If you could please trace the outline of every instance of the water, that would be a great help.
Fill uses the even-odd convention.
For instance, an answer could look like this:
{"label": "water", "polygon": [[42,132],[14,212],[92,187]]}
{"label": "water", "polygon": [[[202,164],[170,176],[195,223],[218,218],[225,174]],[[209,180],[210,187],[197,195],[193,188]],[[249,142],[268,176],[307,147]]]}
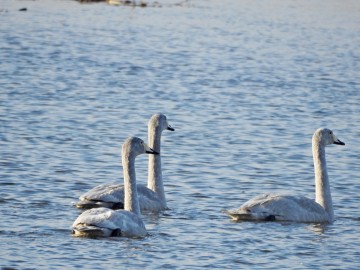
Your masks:
{"label": "water", "polygon": [[[282,1],[278,0],[260,1],[190,1],[179,6],[167,2],[160,8],[143,8],[115,7],[104,4],[80,4],[74,1],[23,1],[3,0],[0,4],[0,121],[0,186],[0,266],[18,269],[108,269],[112,268],[145,269],[358,269],[360,262],[359,158],[360,146],[359,116],[360,112],[360,3],[356,1]],[[143,215],[150,236],[143,239],[82,239],[71,236],[71,225],[80,212],[71,205],[85,191],[100,183],[121,181],[120,151],[122,142],[129,136],[147,137],[147,121],[155,112],[164,112],[176,131],[162,133],[163,171],[169,210],[158,215]],[[253,196],[270,190],[280,192],[289,191],[314,198],[314,192],[311,136],[315,129],[322,126],[330,127],[347,146],[328,146],[327,155],[336,220],[333,225],[233,222],[222,212],[226,209],[235,208]],[[136,160],[138,182],[146,182],[147,157],[142,156]],[[28,8],[25,13],[17,10],[24,7]]]}

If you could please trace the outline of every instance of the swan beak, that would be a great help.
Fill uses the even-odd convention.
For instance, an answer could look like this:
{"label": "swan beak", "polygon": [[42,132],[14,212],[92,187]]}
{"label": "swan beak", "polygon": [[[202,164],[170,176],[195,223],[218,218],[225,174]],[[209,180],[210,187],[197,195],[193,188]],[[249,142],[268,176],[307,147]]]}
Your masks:
{"label": "swan beak", "polygon": [[171,131],[175,131],[175,129],[169,125],[168,124],[167,130]]}
{"label": "swan beak", "polygon": [[159,153],[151,148],[146,144],[144,142],[145,151],[148,155],[149,154],[159,155]]}
{"label": "swan beak", "polygon": [[334,142],[334,144],[340,145],[344,145],[346,144],[338,139],[337,138]]}

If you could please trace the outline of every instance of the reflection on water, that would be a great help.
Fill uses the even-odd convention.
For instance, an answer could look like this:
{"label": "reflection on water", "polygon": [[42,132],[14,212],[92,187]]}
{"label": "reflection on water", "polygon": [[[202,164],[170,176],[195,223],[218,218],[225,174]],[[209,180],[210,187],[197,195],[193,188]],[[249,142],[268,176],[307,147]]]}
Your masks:
{"label": "reflection on water", "polygon": [[[277,0],[263,1],[187,1],[188,5],[157,8],[132,8],[103,4],[82,5],[74,1],[17,1],[3,0],[0,5],[1,64],[0,69],[0,233],[1,267],[48,269],[79,268],[99,269],[122,268],[165,268],[188,269],[210,268],[293,269],[356,269],[360,262],[358,193],[360,133],[354,124],[358,122],[359,106],[359,5],[356,1],[316,1],[286,2]],[[121,181],[122,173],[120,154],[122,142],[129,136],[147,137],[147,120],[155,112],[163,112],[176,129],[175,133],[162,136],[163,174],[169,210],[158,215],[142,215],[150,236],[143,239],[78,239],[71,236],[71,225],[80,212],[71,205],[83,192],[98,184]],[[232,222],[222,211],[226,209],[235,208],[262,191],[287,192],[314,197],[314,178],[310,136],[320,126],[330,127],[347,145],[343,148],[328,147],[327,160],[336,220],[332,225],[261,222]],[[139,157],[136,162],[137,180],[143,184],[147,178],[147,157]],[[25,7],[27,12],[18,12]]]}
{"label": "reflection on water", "polygon": [[327,224],[311,224],[306,228],[313,232],[320,235],[324,234],[326,230],[329,225]]}

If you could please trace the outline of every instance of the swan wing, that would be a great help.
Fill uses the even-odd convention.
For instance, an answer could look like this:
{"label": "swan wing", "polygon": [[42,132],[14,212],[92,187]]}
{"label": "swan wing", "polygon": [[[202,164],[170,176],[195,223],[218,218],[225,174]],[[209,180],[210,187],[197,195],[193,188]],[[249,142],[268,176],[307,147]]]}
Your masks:
{"label": "swan wing", "polygon": [[80,200],[92,200],[96,201],[113,202],[117,202],[124,199],[123,185],[117,184],[102,184],[97,186],[80,196]]}
{"label": "swan wing", "polygon": [[163,210],[165,210],[163,206],[162,202],[159,197],[155,192],[143,185],[137,185],[138,197],[141,211],[145,211],[156,212]]}
{"label": "swan wing", "polygon": [[121,209],[125,207],[123,203],[124,199],[124,192],[123,185],[117,184],[102,184],[93,188],[80,196],[79,201],[75,203],[75,207],[83,209],[89,209],[93,208],[104,207],[114,209]]}
{"label": "swan wing", "polygon": [[[97,186],[80,196],[80,200],[75,205],[79,208],[84,209],[88,209],[100,207],[104,207],[114,209],[124,209],[124,185],[118,184],[103,184],[98,186]],[[137,187],[140,209],[144,211],[159,211],[164,210],[160,199],[156,193],[148,188],[144,185],[138,184]]]}
{"label": "swan wing", "polygon": [[256,197],[243,204],[239,209],[231,210],[227,212],[234,220],[260,220],[275,221],[273,220],[282,221],[309,222],[328,222],[329,217],[325,210],[317,203],[314,200],[301,196],[283,195],[271,194],[265,194]]}
{"label": "swan wing", "polygon": [[116,210],[116,216],[117,222],[122,224],[121,233],[122,236],[131,237],[142,237],[147,235],[147,232],[144,224],[141,218],[137,215],[131,212],[123,210]]}
{"label": "swan wing", "polygon": [[110,209],[101,207],[88,210],[84,212],[77,218],[73,224],[73,231],[76,236],[120,236],[135,237],[144,236],[147,234],[145,226],[143,222],[140,217],[133,213],[128,211],[120,210],[115,211]]}

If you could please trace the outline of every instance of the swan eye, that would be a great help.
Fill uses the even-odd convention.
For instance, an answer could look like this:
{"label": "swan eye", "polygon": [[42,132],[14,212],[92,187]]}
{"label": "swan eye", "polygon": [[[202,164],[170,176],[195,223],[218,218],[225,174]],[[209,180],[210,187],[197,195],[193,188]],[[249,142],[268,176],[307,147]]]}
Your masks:
{"label": "swan eye", "polygon": [[330,135],[332,135],[332,133],[334,132],[330,131]]}

